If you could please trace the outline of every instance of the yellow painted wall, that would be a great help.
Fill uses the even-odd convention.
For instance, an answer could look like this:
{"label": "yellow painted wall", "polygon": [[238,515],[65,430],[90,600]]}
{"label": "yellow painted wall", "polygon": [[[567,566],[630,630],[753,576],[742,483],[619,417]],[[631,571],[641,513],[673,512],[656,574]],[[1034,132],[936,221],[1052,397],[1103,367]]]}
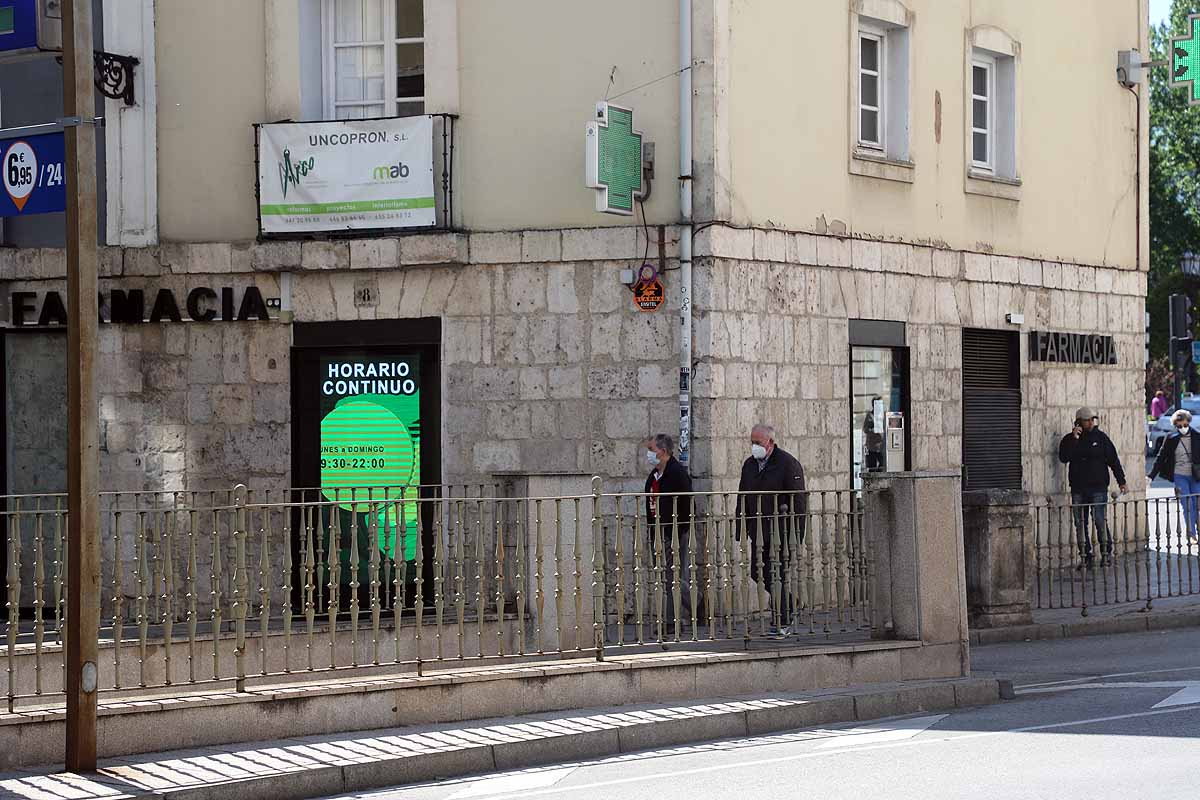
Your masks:
{"label": "yellow painted wall", "polygon": [[[459,0],[461,118],[455,199],[464,227],[477,229],[577,227],[629,223],[633,220],[596,213],[593,194],[584,187],[584,126],[591,117],[596,101],[603,100],[614,65],[616,69],[611,95],[674,73],[678,62],[677,3],[666,0],[618,0],[599,6],[559,0]],[[635,109],[634,123],[656,144],[657,177],[646,210],[651,224],[676,222],[678,213],[677,78],[669,77],[613,101]]]}
{"label": "yellow painted wall", "polygon": [[[731,0],[731,62],[729,133],[731,141],[731,207],[735,223],[762,224],[767,220],[795,230],[820,230],[824,222],[844,221],[851,233],[898,240],[943,242],[954,248],[1131,267],[1136,263],[1135,99],[1115,78],[1117,51],[1140,46],[1147,15],[1145,0],[905,0],[914,17],[910,49],[910,149],[915,171],[912,185],[850,174],[850,0]],[[1023,184],[1019,202],[964,193],[966,31],[980,25],[998,26],[1020,43],[1018,170]],[[935,96],[941,93],[941,142],[935,138]]]}
{"label": "yellow painted wall", "polygon": [[265,120],[264,2],[260,0],[160,0],[156,5],[156,51],[157,65],[160,240],[166,241],[225,241],[251,239],[256,235],[255,172],[252,123]]}

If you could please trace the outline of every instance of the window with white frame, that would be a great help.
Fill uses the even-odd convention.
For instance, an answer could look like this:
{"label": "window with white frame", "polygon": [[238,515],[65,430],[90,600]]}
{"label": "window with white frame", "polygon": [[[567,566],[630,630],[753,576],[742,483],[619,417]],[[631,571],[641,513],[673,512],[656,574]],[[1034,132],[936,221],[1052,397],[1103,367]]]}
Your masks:
{"label": "window with white frame", "polygon": [[885,55],[886,39],[882,34],[867,30],[862,30],[859,37],[859,131],[858,142],[860,147],[881,151],[885,151],[885,103],[886,95],[885,72]]}
{"label": "window with white frame", "polygon": [[1011,180],[1018,179],[1016,145],[1017,118],[1016,95],[1016,58],[989,51],[976,49],[972,52],[970,61],[968,126],[969,132],[970,170],[975,174]]}
{"label": "window with white frame", "polygon": [[424,112],[424,25],[423,0],[324,0],[323,26],[324,49],[323,62],[325,115],[329,118],[344,119],[417,115]]}
{"label": "window with white frame", "polygon": [[994,171],[994,109],[996,64],[993,58],[978,55],[972,60],[971,75],[971,149],[972,167],[979,171],[990,173]]}
{"label": "window with white frame", "polygon": [[909,30],[905,27],[872,19],[860,18],[858,22],[853,107],[857,110],[853,143],[860,154],[897,161],[909,161],[909,54]]}

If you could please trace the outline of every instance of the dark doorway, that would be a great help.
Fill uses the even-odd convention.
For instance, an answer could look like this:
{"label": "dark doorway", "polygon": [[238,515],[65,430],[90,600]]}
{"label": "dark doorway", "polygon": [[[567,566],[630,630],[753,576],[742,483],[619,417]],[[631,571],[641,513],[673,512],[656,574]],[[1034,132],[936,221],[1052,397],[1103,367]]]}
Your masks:
{"label": "dark doorway", "polygon": [[974,329],[963,329],[963,461],[965,469],[964,490],[1022,489],[1021,399],[1019,361],[1020,344],[1017,332]]}

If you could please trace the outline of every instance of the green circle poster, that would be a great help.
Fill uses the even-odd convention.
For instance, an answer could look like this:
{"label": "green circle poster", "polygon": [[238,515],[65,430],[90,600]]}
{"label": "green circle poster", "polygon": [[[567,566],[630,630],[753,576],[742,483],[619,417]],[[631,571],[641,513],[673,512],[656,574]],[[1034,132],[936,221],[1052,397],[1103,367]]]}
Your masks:
{"label": "green circle poster", "polygon": [[404,561],[414,561],[419,517],[415,491],[420,482],[420,407],[416,359],[360,358],[327,359],[322,365],[322,418],[320,426],[320,484],[323,497],[343,512],[361,515],[358,524],[362,530],[376,526],[378,548],[395,560],[398,538]]}

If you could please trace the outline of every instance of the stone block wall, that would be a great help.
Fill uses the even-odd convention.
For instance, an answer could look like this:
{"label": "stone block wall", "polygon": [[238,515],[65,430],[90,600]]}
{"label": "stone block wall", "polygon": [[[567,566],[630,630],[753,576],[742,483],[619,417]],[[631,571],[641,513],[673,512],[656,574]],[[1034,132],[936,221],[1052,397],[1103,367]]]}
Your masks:
{"label": "stone block wall", "polygon": [[[962,328],[1018,330],[1006,321],[1006,313],[1024,314],[1021,341],[1023,468],[1025,490],[1041,496],[1066,491],[1066,468],[1057,461],[1057,441],[1069,430],[1076,407],[1093,406],[1123,459],[1131,488],[1142,488],[1145,273],[961,252],[920,245],[715,227],[697,236],[696,299],[696,391],[711,402],[697,402],[698,474],[711,475],[720,486],[736,485],[738,466],[746,456],[750,426],[759,420],[775,425],[781,445],[802,460],[813,488],[844,488],[848,485],[851,431],[848,410],[849,319],[904,320],[910,354],[913,470],[958,469],[962,464]],[[1027,330],[1095,332],[1114,336],[1119,364],[1112,366],[1049,364],[1029,361]]]}
{"label": "stone block wall", "polygon": [[[425,235],[345,242],[177,244],[102,252],[102,288],[173,290],[180,300],[194,286],[259,286],[264,296],[290,298],[290,312],[272,311],[272,321],[101,326],[102,483],[106,489],[142,491],[227,490],[237,483],[273,490],[291,483],[290,323],[435,317],[442,320],[442,468],[446,483],[487,482],[511,473],[602,475],[606,491],[641,491],[645,473],[640,441],[652,432],[678,432],[677,389],[680,303],[676,229],[663,231],[667,303],[655,313],[640,313],[618,274],[647,258],[657,264],[659,230],[609,229]],[[1056,446],[1080,404],[1094,407],[1125,460],[1132,488],[1141,489],[1144,273],[953,251],[922,245],[711,226],[696,235],[692,470],[699,488],[733,490],[755,422],[775,424],[781,444],[805,464],[811,489],[845,489],[850,480],[849,319],[904,320],[910,349],[913,470],[959,469],[962,449],[961,331],[965,326],[1009,330],[1006,313],[1024,313],[1026,330],[1101,332],[1115,337],[1117,366],[1032,364],[1022,335],[1024,489],[1038,498],[1066,491],[1066,471],[1056,460]],[[12,291],[64,291],[65,260],[57,250],[0,250],[0,321],[7,321]],[[57,392],[9,394],[27,406],[14,419],[31,435],[35,413],[46,418],[46,430],[65,429],[61,359],[45,358],[36,379]],[[106,563],[115,561],[118,537],[127,591],[132,585],[137,533],[131,529],[106,536]],[[63,335],[30,334],[28,342],[66,349]],[[283,547],[273,546],[270,569],[280,575]],[[65,436],[59,452],[44,454],[47,464],[65,459]]]}
{"label": "stone block wall", "polygon": [[[1117,340],[1117,366],[1033,364],[1021,337],[1025,489],[1037,495],[1062,491],[1066,476],[1054,452],[1078,405],[1094,406],[1125,459],[1133,486],[1140,486],[1144,273],[941,249],[922,245],[717,226],[696,234],[693,474],[722,489],[734,486],[752,424],[764,420],[777,426],[781,444],[803,460],[814,488],[845,488],[849,474],[849,319],[905,320],[911,359],[913,469],[958,468],[962,452],[961,331],[964,326],[1011,330],[1006,313],[1024,313],[1025,329],[1108,332]],[[291,317],[300,322],[437,317],[442,319],[443,477],[448,482],[489,480],[499,472],[603,474],[609,488],[640,489],[644,473],[639,440],[652,433],[677,431],[678,315],[677,228],[663,230],[667,303],[655,313],[638,312],[618,274],[645,258],[657,264],[659,229],[621,228],[428,235],[335,242],[172,244],[140,249],[103,249],[103,284],[128,288],[170,286],[178,295],[194,285],[259,285],[268,298],[290,290]],[[101,359],[105,485],[133,489],[225,488],[236,481],[279,487],[290,473],[290,329],[286,321],[102,326]],[[64,263],[60,250],[0,251],[4,290],[61,288]]]}

